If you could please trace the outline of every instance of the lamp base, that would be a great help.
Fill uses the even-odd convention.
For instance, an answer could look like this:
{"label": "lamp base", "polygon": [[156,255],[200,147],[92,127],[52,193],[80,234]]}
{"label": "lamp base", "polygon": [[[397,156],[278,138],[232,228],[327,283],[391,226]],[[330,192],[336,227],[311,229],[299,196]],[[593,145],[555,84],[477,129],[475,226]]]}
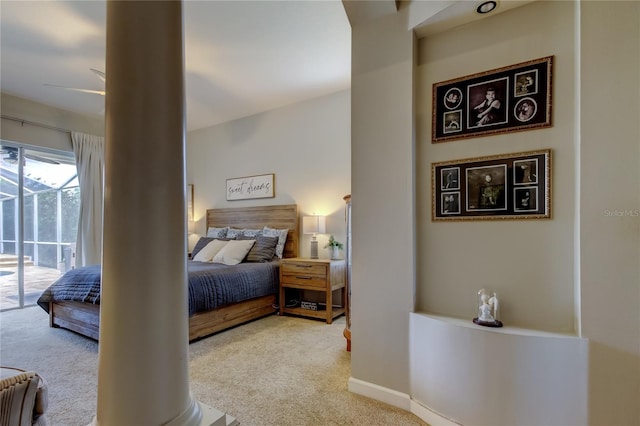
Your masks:
{"label": "lamp base", "polygon": [[318,259],[318,241],[316,240],[311,240],[310,247],[310,258],[313,259]]}

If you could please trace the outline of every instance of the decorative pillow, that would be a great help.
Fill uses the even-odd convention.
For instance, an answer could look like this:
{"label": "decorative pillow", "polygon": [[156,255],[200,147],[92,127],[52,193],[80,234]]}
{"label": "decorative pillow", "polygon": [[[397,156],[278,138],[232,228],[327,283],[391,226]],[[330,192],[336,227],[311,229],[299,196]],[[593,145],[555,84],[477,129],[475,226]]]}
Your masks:
{"label": "decorative pillow", "polygon": [[236,239],[243,240],[255,239],[255,243],[244,260],[246,262],[268,262],[273,259],[278,241],[278,237],[269,237],[261,235],[254,237],[240,236]]}
{"label": "decorative pillow", "polygon": [[230,239],[236,239],[237,235],[241,234],[243,233],[243,229],[231,228],[227,228],[227,233],[226,237]]}
{"label": "decorative pillow", "polygon": [[207,235],[205,236],[212,238],[225,238],[227,235],[228,227],[219,228],[215,227],[209,227],[207,231]]}
{"label": "decorative pillow", "polygon": [[242,235],[245,237],[251,237],[253,238],[259,235],[262,235],[262,229],[243,229],[242,231]]}
{"label": "decorative pillow", "polygon": [[222,241],[229,241],[229,239],[225,238],[217,238],[205,237],[201,237],[196,244],[193,249],[191,253],[191,257],[192,261],[193,259],[198,253],[200,251],[208,244],[214,240],[216,239]]}
{"label": "decorative pillow", "polygon": [[242,234],[238,234],[236,237],[236,240],[256,240],[257,237],[251,236],[246,236]]}
{"label": "decorative pillow", "polygon": [[212,260],[213,263],[221,263],[227,265],[235,265],[241,263],[248,253],[254,244],[256,240],[230,240],[214,257]]}
{"label": "decorative pillow", "polygon": [[263,235],[271,237],[278,237],[278,243],[276,247],[276,251],[275,253],[277,257],[281,258],[283,257],[284,247],[287,239],[288,229],[275,229],[265,226],[263,229]]}
{"label": "decorative pillow", "polygon": [[207,262],[212,262],[212,259],[231,241],[225,241],[215,239],[209,243],[194,256],[193,259],[194,261]]}

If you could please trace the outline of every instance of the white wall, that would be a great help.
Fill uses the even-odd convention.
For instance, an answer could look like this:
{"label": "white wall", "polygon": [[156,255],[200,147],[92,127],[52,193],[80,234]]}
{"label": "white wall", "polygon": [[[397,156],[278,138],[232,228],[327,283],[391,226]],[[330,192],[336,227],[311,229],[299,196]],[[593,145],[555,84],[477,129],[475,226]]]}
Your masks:
{"label": "white wall", "polygon": [[580,221],[579,264],[582,335],[590,339],[589,404],[590,425],[640,425],[640,303],[640,2],[630,2],[581,2],[580,88],[581,92],[578,127],[580,131],[579,180]]}
{"label": "white wall", "polygon": [[[9,95],[3,93],[0,98],[0,113],[5,116],[26,120],[53,127],[101,136],[104,135],[104,120],[101,118],[85,116],[75,113],[50,107],[28,100]],[[25,144],[44,147],[58,150],[71,152],[72,150],[70,134],[14,121],[2,118],[0,129],[0,138],[4,140],[18,142]]]}
{"label": "white wall", "polygon": [[[443,275],[442,271],[428,271],[416,266],[436,255],[449,236],[422,235],[421,223],[429,225],[427,197],[418,191],[429,191],[419,169],[441,159],[454,159],[533,146],[536,137],[555,150],[554,189],[554,220],[487,224],[488,229],[511,230],[517,225],[531,235],[533,227],[553,228],[557,219],[566,224],[548,242],[568,249],[535,256],[544,272],[558,285],[560,307],[549,293],[532,299],[550,307],[552,321],[530,326],[558,330],[567,327],[589,340],[588,423],[592,425],[640,425],[640,328],[640,218],[629,213],[640,208],[640,2],[567,2],[571,6],[539,1],[527,7],[548,8],[549,14],[522,17],[466,34],[466,43],[495,41],[485,49],[498,58],[477,58],[472,50],[445,58],[456,77],[531,58],[538,48],[556,54],[554,128],[513,134],[513,147],[503,141],[508,135],[477,139],[478,146],[462,141],[444,143],[433,159],[414,155],[412,102],[416,94],[422,103],[427,89],[411,82],[410,38],[405,37],[406,17],[400,14],[353,30],[354,89],[188,134],[188,183],[194,183],[196,215],[202,218],[205,208],[297,202],[301,213],[332,211],[331,222],[343,224],[343,196],[351,191],[349,172],[353,168],[354,258],[354,297],[352,375],[362,382],[402,398],[411,398],[411,377],[426,374],[410,350],[409,317],[414,304],[415,270],[421,270],[418,291],[422,307],[433,302],[421,298],[432,290],[422,281],[427,274]],[[276,174],[276,199],[227,202],[224,196],[225,178],[271,172]],[[470,318],[476,295],[463,285],[443,289],[433,310],[447,309],[448,314]],[[25,118],[68,129],[71,125],[60,111],[44,113],[10,106],[9,96],[2,95],[2,112],[25,111]],[[530,308],[512,309],[504,319],[508,326],[532,319]],[[478,230],[485,226],[467,222],[458,226],[480,236],[490,233]],[[564,33],[552,12],[560,11],[573,34]],[[418,214],[418,250],[414,249],[413,213]],[[76,130],[99,134],[102,123],[88,129],[82,120]],[[502,294],[505,304],[521,299],[519,292]],[[416,130],[429,134],[420,121],[426,116],[423,108],[417,117]],[[571,42],[547,38],[546,31],[569,38]],[[513,29],[504,39],[496,40],[493,33]],[[463,353],[463,362],[474,362],[476,353]],[[497,269],[505,267],[501,259],[487,259]],[[302,238],[302,256],[308,255],[308,239]],[[354,129],[351,158],[349,135],[352,120]],[[7,120],[2,120],[2,138],[7,133]],[[565,8],[580,7],[569,16]],[[468,237],[459,244],[476,244]],[[204,233],[204,221],[198,222],[199,231]],[[332,169],[339,170],[336,178],[330,178]],[[391,250],[380,241],[392,241]],[[556,286],[544,288],[546,292],[555,292]],[[414,188],[413,173],[417,169],[417,182]]]}
{"label": "white wall", "polygon": [[[576,35],[575,4],[570,2],[538,2],[419,40],[417,96],[417,215],[419,227],[416,291],[416,311],[446,316],[442,319],[429,315],[412,315],[412,399],[463,424],[509,425],[514,424],[586,424],[587,342],[564,336],[529,333],[515,327],[574,334],[577,329],[577,309],[574,292],[575,210],[576,116]],[[553,54],[553,127],[545,129],[431,144],[432,88],[434,83]],[[431,222],[431,166],[434,162],[536,150],[552,149],[552,220],[532,220]],[[484,287],[499,294],[501,305],[501,320],[508,326],[500,330],[480,330],[469,321],[477,315],[477,291]]]}
{"label": "white wall", "polygon": [[[187,133],[187,182],[194,184],[194,203],[197,234],[205,234],[205,209],[242,206],[296,203],[301,216],[314,213],[326,215],[327,234],[318,236],[320,258],[329,258],[329,250],[324,248],[331,232],[341,243],[346,241],[346,232],[343,197],[351,192],[350,180],[351,166],[350,135],[350,91],[346,90],[208,128]],[[21,98],[2,94],[1,103],[1,114],[54,127],[104,136],[104,121],[100,119],[53,108]],[[0,128],[0,137],[5,140],[71,152],[70,134],[3,119]],[[237,201],[226,201],[225,191],[226,179],[266,173],[275,173],[275,198]],[[308,258],[310,236],[300,235],[300,255]],[[198,239],[190,239],[191,247]]]}
{"label": "white wall", "polygon": [[[354,201],[354,262],[353,305],[366,302],[359,312],[353,309],[353,338],[352,373],[358,391],[390,402],[416,398],[445,418],[466,420],[467,424],[491,424],[489,417],[470,418],[464,413],[469,397],[420,378],[453,370],[460,365],[491,365],[490,344],[470,351],[463,329],[471,329],[474,315],[477,289],[495,285],[503,304],[504,331],[493,332],[487,342],[517,326],[540,333],[569,334],[557,340],[553,334],[541,341],[562,356],[552,360],[576,368],[566,374],[548,376],[541,363],[533,363],[531,371],[522,371],[512,395],[503,400],[505,415],[511,415],[509,403],[523,403],[517,395],[541,395],[550,387],[575,386],[576,392],[544,401],[554,418],[541,419],[535,412],[535,400],[524,406],[528,417],[517,422],[536,424],[572,420],[579,424],[640,425],[640,253],[640,185],[639,164],[640,2],[549,2],[537,2],[420,41],[415,83],[410,94],[389,82],[410,80],[405,58],[395,43],[408,19],[402,14],[353,25],[352,106],[353,197],[369,210],[358,215]],[[444,143],[436,147],[430,145],[431,83],[549,55],[555,55],[553,128]],[[553,216],[552,220],[430,223],[430,162],[538,149],[553,148]],[[426,326],[411,330],[407,345],[402,347],[404,320],[416,300],[418,309],[447,316],[449,325],[441,346]],[[391,239],[400,249],[385,257],[385,270],[401,271],[393,281],[379,269],[376,247],[371,247],[370,235],[394,228]],[[525,331],[524,344],[507,344],[498,338],[501,358],[517,366],[533,354],[525,350],[539,339]],[[407,182],[409,171],[416,167],[416,187],[384,185],[379,177],[381,166],[374,153],[381,150],[388,154],[392,145],[396,152],[389,159],[387,182]],[[409,158],[401,154],[413,144],[411,133],[397,130],[413,116],[404,109],[416,96],[416,155]],[[412,237],[405,237],[407,212],[416,211],[416,249],[411,251]],[[533,246],[518,255],[512,246],[522,235]],[[369,209],[385,198],[392,200],[393,208]],[[391,114],[381,123],[378,110],[403,111],[402,115]],[[468,378],[470,388],[480,389],[481,375]],[[425,353],[437,362],[428,369],[420,360]],[[405,269],[415,255],[416,279]],[[394,381],[380,367],[383,363],[399,375]],[[498,369],[497,383],[508,382],[507,373]],[[576,407],[569,418],[563,406]],[[584,353],[585,338],[589,340],[587,357]],[[400,95],[388,96],[392,86]],[[463,380],[452,372],[450,380]],[[404,379],[412,377],[408,390]],[[450,397],[445,406],[437,402]],[[389,297],[390,287],[397,292]]]}
{"label": "white wall", "polygon": [[[408,351],[409,335],[409,314],[413,306],[414,272],[414,166],[412,79],[413,75],[414,37],[406,28],[403,16],[389,15],[371,23],[352,27],[352,181],[353,189],[352,220],[353,250],[351,314],[352,348],[352,377],[404,393],[409,391]],[[367,2],[353,2],[352,8],[367,7]]]}
{"label": "white wall", "polygon": [[[329,250],[323,248],[331,232],[339,241],[344,242],[346,234],[344,213],[345,205],[343,197],[351,192],[350,111],[350,90],[336,93],[211,127],[190,132],[187,136],[187,182],[194,184],[194,204],[196,223],[196,233],[205,234],[205,209],[275,204],[297,204],[300,216],[314,213],[326,216],[327,235],[318,235],[320,258],[329,258]],[[275,198],[234,201],[226,201],[226,179],[268,173],[275,173]],[[300,235],[300,256],[309,257],[310,236]]]}
{"label": "white wall", "polygon": [[578,337],[511,327],[495,328],[479,327],[467,320],[415,313],[411,315],[411,363],[412,381],[411,398],[459,424],[500,426],[526,425],[562,426],[587,424],[588,366],[588,341]]}
{"label": "white wall", "polygon": [[[536,2],[530,5],[484,19],[435,36],[420,39],[417,78],[419,82],[417,93],[417,202],[419,231],[416,310],[462,318],[473,318],[476,307],[476,292],[483,287],[500,295],[502,321],[509,325],[558,332],[575,332],[574,266],[575,168],[575,53],[575,35],[574,2]],[[438,82],[554,54],[553,75],[553,127],[544,129],[431,144],[432,85]],[[433,162],[536,150],[552,148],[552,220],[527,220],[452,222],[431,222],[431,166]]]}

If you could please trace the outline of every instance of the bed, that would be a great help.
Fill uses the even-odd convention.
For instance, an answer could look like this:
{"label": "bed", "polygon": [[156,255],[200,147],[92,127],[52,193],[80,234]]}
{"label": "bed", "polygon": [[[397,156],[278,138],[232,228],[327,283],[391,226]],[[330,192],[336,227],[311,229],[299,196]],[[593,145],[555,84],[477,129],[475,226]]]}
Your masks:
{"label": "bed", "polygon": [[[187,266],[189,277],[189,338],[190,342],[237,325],[275,313],[274,307],[277,303],[279,257],[270,262],[265,262],[264,266],[272,278],[268,290],[258,290],[261,295],[227,303],[223,301],[219,306],[211,307],[206,300],[198,306],[193,306],[195,283],[208,265],[201,262],[189,260]],[[297,204],[215,209],[206,210],[206,228],[261,229],[265,226],[274,230],[288,229],[283,249],[282,258],[298,257],[299,236]],[[50,326],[67,329],[96,340],[99,336],[99,282],[97,287],[83,289],[79,297],[74,297],[59,291],[60,285],[56,282],[46,289],[38,300],[38,305],[48,312]],[[243,262],[235,266],[227,267],[227,273],[232,269],[239,274],[244,274],[244,281],[251,281],[252,272],[246,270],[258,267]],[[99,273],[99,267],[93,267],[94,271],[86,270],[92,267],[80,268],[67,272],[84,273]],[[200,293],[218,292],[225,295],[225,288],[216,290],[204,290]],[[53,292],[51,288],[57,285],[58,289]],[[74,293],[71,289],[66,293]]]}

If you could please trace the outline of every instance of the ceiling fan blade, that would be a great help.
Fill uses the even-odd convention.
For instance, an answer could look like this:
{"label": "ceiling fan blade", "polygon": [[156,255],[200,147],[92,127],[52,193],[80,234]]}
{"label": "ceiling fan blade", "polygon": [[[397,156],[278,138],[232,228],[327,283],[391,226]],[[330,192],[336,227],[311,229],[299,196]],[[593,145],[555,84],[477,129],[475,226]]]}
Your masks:
{"label": "ceiling fan blade", "polygon": [[105,95],[105,91],[86,89],[68,87],[50,84],[43,84],[46,86],[50,87],[54,87],[72,91],[76,91],[78,92],[96,94],[104,96]]}
{"label": "ceiling fan blade", "polygon": [[91,71],[95,73],[98,77],[99,78],[104,82],[106,82],[106,74],[103,72],[93,68],[90,68]]}

